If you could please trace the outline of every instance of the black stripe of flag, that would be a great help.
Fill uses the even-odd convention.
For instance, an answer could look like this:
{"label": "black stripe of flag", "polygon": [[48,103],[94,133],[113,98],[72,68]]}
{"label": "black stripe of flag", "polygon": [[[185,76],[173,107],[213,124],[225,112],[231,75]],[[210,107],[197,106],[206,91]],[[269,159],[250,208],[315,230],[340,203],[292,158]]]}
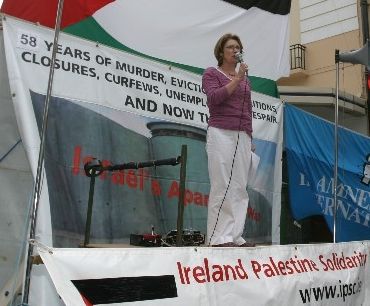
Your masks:
{"label": "black stripe of flag", "polygon": [[92,305],[99,304],[106,304],[139,301],[170,298],[178,297],[175,279],[174,275],[163,275],[161,276],[152,276],[130,277],[95,279],[71,280],[82,296],[88,300]]}
{"label": "black stripe of flag", "polygon": [[240,7],[246,9],[246,10],[251,8],[252,7],[256,7],[266,11],[268,11],[274,14],[286,15],[289,14],[291,5],[291,0],[224,0],[224,1],[229,3]]}

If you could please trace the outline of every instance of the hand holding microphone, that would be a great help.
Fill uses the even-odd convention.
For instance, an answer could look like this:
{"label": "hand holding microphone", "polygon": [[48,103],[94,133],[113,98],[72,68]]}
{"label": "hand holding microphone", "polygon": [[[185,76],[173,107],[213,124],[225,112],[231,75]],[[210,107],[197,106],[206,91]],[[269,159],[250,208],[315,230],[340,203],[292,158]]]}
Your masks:
{"label": "hand holding microphone", "polygon": [[248,66],[243,60],[243,54],[241,52],[237,52],[234,56],[238,63],[240,63],[239,69],[237,75],[238,78],[240,79],[244,79],[248,74]]}

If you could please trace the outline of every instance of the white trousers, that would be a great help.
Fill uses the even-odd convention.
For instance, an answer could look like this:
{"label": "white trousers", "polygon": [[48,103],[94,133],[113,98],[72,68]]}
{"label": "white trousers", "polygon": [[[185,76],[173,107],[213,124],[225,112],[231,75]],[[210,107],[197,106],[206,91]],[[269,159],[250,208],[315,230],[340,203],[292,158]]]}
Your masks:
{"label": "white trousers", "polygon": [[[211,186],[208,205],[207,232],[207,245],[224,244],[222,243],[232,242],[241,246],[245,241],[242,237],[245,223],[249,199],[246,188],[251,158],[251,137],[246,133],[209,127],[207,133],[207,140],[206,149],[208,157],[208,167]],[[232,164],[236,146],[237,148],[233,168]],[[229,188],[227,188],[231,177]]]}

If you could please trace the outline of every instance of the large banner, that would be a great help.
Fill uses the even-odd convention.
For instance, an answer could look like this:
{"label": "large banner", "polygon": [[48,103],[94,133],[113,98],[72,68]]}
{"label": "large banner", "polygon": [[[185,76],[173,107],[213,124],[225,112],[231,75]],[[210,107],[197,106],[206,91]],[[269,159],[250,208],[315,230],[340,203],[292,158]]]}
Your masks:
{"label": "large banner", "polygon": [[[334,131],[334,125],[326,121],[290,105],[285,105],[285,123],[284,134],[288,168],[290,201],[293,216],[298,220],[315,215],[323,215],[329,227],[333,232],[334,222],[334,160],[335,154]],[[340,127],[338,127],[338,153],[337,202],[336,227],[336,241],[354,241],[370,239],[370,138]]]}
{"label": "large banner", "polygon": [[368,241],[350,243],[310,245],[260,247],[255,249],[235,248],[217,248],[117,249],[51,249],[39,248],[39,253],[51,276],[59,295],[67,306],[114,305],[156,305],[165,306],[244,305],[264,306],[269,305],[336,305],[368,305],[370,297],[369,259],[370,245]]}
{"label": "large banner", "polygon": [[[59,41],[46,138],[44,197],[39,220],[42,240],[54,246],[77,247],[83,239],[90,181],[83,171],[84,164],[94,158],[101,160],[104,165],[176,157],[180,155],[182,143],[188,145],[187,178],[185,200],[184,227],[205,233],[209,186],[206,155],[204,147],[208,115],[205,96],[201,88],[201,76],[170,66],[67,35],[62,33]],[[157,232],[164,234],[176,227],[179,186],[179,167],[162,167],[102,173],[95,185],[94,203],[91,230],[91,242],[127,242],[131,233],[147,233],[153,225]],[[38,155],[39,137],[51,58],[53,30],[9,18],[4,23],[4,35],[10,84],[19,127],[34,174]],[[245,238],[262,243],[270,243],[279,239],[281,171],[282,111],[280,100],[253,92],[253,124],[256,153],[262,158],[255,180],[249,185],[250,203],[245,231]]]}
{"label": "large banner", "polygon": [[[205,148],[205,134],[208,116],[205,97],[200,90],[200,76],[204,68],[217,64],[213,54],[214,44],[223,33],[232,32],[240,36],[244,46],[244,60],[248,63],[253,92],[254,140],[261,160],[256,179],[249,187],[250,201],[244,235],[246,239],[264,243],[279,243],[282,119],[281,102],[255,92],[277,96],[275,79],[289,74],[289,21],[290,0],[205,1],[153,0],[92,0],[86,1],[64,0],[61,26],[63,33],[59,41],[56,68],[50,105],[41,201],[37,217],[37,239],[55,247],[77,247],[83,240],[90,180],[84,174],[83,165],[95,157],[107,165],[128,162],[177,157],[183,144],[188,145],[188,158],[184,226],[205,233],[205,228],[209,188]],[[58,0],[4,0],[1,10],[7,17],[3,22],[10,85],[20,136],[35,178],[41,122],[47,86]],[[176,227],[179,167],[162,167],[106,173],[96,179],[90,243],[101,242],[106,243],[127,242],[130,233],[146,233],[154,226],[156,232],[164,234]],[[59,299],[52,289],[42,265],[32,268],[30,304],[41,305],[58,305]],[[6,187],[19,177],[0,185],[0,194],[11,194],[13,189]],[[2,201],[0,210],[9,211],[9,201]],[[11,16],[29,23],[17,22]],[[0,279],[9,277],[0,272]],[[2,292],[10,291],[5,286]]]}

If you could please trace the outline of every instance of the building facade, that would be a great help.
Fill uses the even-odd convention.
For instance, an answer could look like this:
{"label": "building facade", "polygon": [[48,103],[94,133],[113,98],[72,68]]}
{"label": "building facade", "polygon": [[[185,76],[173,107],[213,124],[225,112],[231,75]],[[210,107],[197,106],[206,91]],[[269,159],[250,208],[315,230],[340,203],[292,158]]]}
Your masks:
{"label": "building facade", "polygon": [[[368,18],[368,1],[364,0],[292,0],[290,19],[291,33],[290,42],[291,72],[289,77],[281,78],[278,82],[279,91],[282,99],[323,118],[334,122],[336,95],[336,74],[335,51],[346,52],[363,48],[369,31]],[[369,125],[367,77],[365,66],[348,63],[339,63],[339,93],[338,98],[339,112],[338,121],[340,125],[369,136]]]}
{"label": "building facade", "polygon": [[[336,84],[337,66],[335,60],[335,51],[346,52],[359,49],[363,47],[369,34],[369,0],[292,0],[290,19],[290,57],[291,67],[290,76],[278,80],[278,86],[281,98],[285,101],[331,122],[335,122]],[[368,78],[365,66],[346,63],[339,63],[339,87],[338,104],[339,108],[338,119],[339,125],[369,136],[369,119]],[[283,176],[280,231],[282,244],[303,243],[332,242],[333,237],[322,216],[313,216],[300,221],[294,220],[291,214],[288,192],[289,186],[287,175],[287,164],[283,154]]]}

